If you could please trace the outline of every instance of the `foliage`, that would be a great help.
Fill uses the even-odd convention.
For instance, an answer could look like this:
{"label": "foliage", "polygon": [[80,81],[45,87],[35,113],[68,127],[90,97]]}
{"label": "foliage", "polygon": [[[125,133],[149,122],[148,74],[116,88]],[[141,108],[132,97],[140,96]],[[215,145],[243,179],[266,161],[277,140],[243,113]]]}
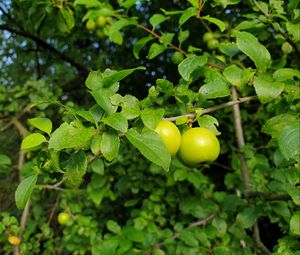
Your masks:
{"label": "foliage", "polygon": [[[128,254],[215,254],[299,254],[300,172],[300,121],[299,59],[294,56],[300,52],[299,26],[300,12],[298,0],[286,1],[226,0],[201,1],[74,0],[46,0],[40,1],[17,0],[0,3],[0,36],[2,61],[0,71],[0,142],[0,245],[4,254],[91,254],[95,255]],[[207,162],[192,166],[185,165],[178,156],[171,156],[155,128],[162,118],[174,121],[182,133],[192,126],[205,127],[217,135],[221,146],[221,154],[215,162]],[[71,217],[65,225],[59,225],[56,217],[61,211]],[[21,243],[14,246],[7,241],[10,236],[21,237]],[[242,119],[243,130],[238,129]],[[237,101],[236,92],[242,97]]]}

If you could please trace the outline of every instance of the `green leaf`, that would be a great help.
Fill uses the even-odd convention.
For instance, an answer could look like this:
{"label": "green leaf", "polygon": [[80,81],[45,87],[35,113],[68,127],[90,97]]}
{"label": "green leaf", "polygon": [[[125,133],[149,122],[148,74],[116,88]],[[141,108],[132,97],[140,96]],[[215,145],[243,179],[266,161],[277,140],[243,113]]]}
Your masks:
{"label": "green leaf", "polygon": [[80,152],[72,153],[65,166],[66,173],[65,174],[72,185],[77,186],[81,183],[82,179],[82,178],[85,174],[87,169],[87,161],[85,153],[82,151],[78,151]]}
{"label": "green leaf", "polygon": [[102,136],[101,147],[101,151],[103,155],[106,160],[111,161],[116,158],[119,152],[120,142],[120,140],[117,132],[113,131],[106,131],[108,132],[104,132]]}
{"label": "green leaf", "polygon": [[60,10],[59,8],[59,13],[62,17],[64,22],[64,27],[66,28],[66,32],[70,32],[72,28],[73,28],[75,24],[75,20],[73,12],[68,8],[61,8]]}
{"label": "green leaf", "polygon": [[295,42],[299,42],[300,40],[300,32],[299,34],[300,28],[300,22],[298,21],[297,23],[293,23],[289,22],[286,23],[286,27],[288,32],[291,36],[293,41]]}
{"label": "green leaf", "polygon": [[213,23],[218,26],[221,32],[223,32],[226,28],[226,26],[224,22],[219,19],[212,17],[211,17],[208,15],[204,16],[201,18],[208,21],[211,23]]}
{"label": "green leaf", "polygon": [[154,39],[154,37],[153,36],[150,36],[142,38],[135,42],[133,49],[133,53],[135,58],[138,59],[139,59],[139,53],[142,48],[150,41]]}
{"label": "green leaf", "polygon": [[104,197],[106,197],[109,195],[108,192],[107,177],[102,175],[97,174],[93,174],[89,183],[87,187],[87,192],[89,197],[96,205],[100,205]]}
{"label": "green leaf", "polygon": [[98,174],[99,175],[104,175],[105,171],[104,167],[104,163],[103,160],[98,158],[99,159],[94,160],[90,165],[91,168],[93,172]]}
{"label": "green leaf", "polygon": [[212,226],[214,226],[218,231],[218,236],[222,237],[223,236],[226,234],[227,228],[227,224],[225,220],[219,217],[217,218],[215,218],[212,222]]}
{"label": "green leaf", "polygon": [[106,113],[111,114],[117,111],[117,106],[112,105],[110,98],[115,92],[115,91],[110,88],[99,88],[101,89],[94,90],[90,92],[94,98],[96,102]]}
{"label": "green leaf", "polygon": [[265,104],[271,101],[275,98],[280,95],[284,88],[284,83],[280,82],[276,82],[270,77],[266,75],[260,75],[254,77],[254,87],[257,95],[261,103]]}
{"label": "green leaf", "polygon": [[247,83],[253,76],[255,74],[249,69],[241,69],[235,65],[231,65],[227,67],[226,67],[224,71],[223,72],[224,77],[228,80],[229,83],[235,86],[240,87]]}
{"label": "green leaf", "polygon": [[97,0],[75,0],[74,5],[74,6],[79,5],[85,5],[85,7],[89,8],[93,7],[97,7],[101,6],[101,2]]}
{"label": "green leaf", "polygon": [[222,80],[216,80],[209,83],[205,84],[199,89],[199,93],[203,95],[205,98],[209,99],[214,98],[225,97],[230,95],[230,91],[228,86],[227,83]]}
{"label": "green leaf", "polygon": [[126,137],[130,142],[133,145],[140,151],[142,155],[152,162],[160,166],[166,171],[168,171],[170,166],[171,158],[171,157],[167,150],[165,145],[160,137],[156,132],[151,130],[147,130],[141,133],[137,132],[137,130],[133,128],[130,128],[126,134]]}
{"label": "green leaf", "polygon": [[50,119],[46,118],[33,118],[28,120],[28,123],[33,126],[44,132],[46,132],[49,136],[52,130],[52,123]]}
{"label": "green leaf", "polygon": [[280,68],[274,72],[273,77],[276,81],[284,81],[293,79],[295,77],[300,78],[300,72],[298,70],[289,68]]}
{"label": "green leaf", "polygon": [[298,206],[300,206],[300,188],[298,185],[297,187],[293,187],[287,188],[287,191],[290,196],[295,204]]}
{"label": "green leaf", "polygon": [[106,223],[107,229],[113,233],[118,234],[116,235],[121,234],[121,228],[118,224],[118,223],[112,220],[108,220]]}
{"label": "green leaf", "polygon": [[290,229],[290,231],[292,234],[300,236],[300,211],[296,212],[292,215],[292,216],[289,223]]}
{"label": "green leaf", "polygon": [[165,17],[164,15],[159,14],[155,14],[149,19],[149,23],[152,25],[153,29],[160,24],[169,19],[169,17]]}
{"label": "green leaf", "polygon": [[236,55],[239,51],[239,49],[236,44],[237,43],[224,42],[219,44],[218,49],[224,54],[230,57],[232,57]]}
{"label": "green leaf", "polygon": [[288,123],[296,119],[296,117],[295,115],[287,114],[282,114],[275,116],[268,120],[262,127],[262,132],[263,132],[272,136],[272,138],[278,140],[281,132],[282,130],[286,125],[286,123]]}
{"label": "green leaf", "polygon": [[101,144],[102,136],[100,135],[95,135],[97,136],[93,136],[92,138],[90,147],[93,154],[95,155],[99,153],[101,148]]}
{"label": "green leaf", "polygon": [[164,47],[168,47],[169,43],[170,45],[173,39],[175,34],[173,33],[164,33],[161,37],[159,41],[161,42],[159,43],[162,43]]}
{"label": "green leaf", "polygon": [[182,181],[186,179],[188,175],[188,174],[187,170],[183,169],[177,169],[174,173],[173,175],[174,181]]}
{"label": "green leaf", "polygon": [[209,129],[211,131],[216,135],[220,135],[221,134],[217,129],[217,128],[219,125],[218,120],[212,116],[210,115],[202,115],[204,116],[200,116],[200,118],[198,120],[199,126],[205,128]]}
{"label": "green leaf", "polygon": [[178,40],[180,45],[188,38],[190,34],[189,30],[180,30],[178,36]]}
{"label": "green leaf", "polygon": [[141,113],[139,105],[139,100],[135,97],[131,95],[125,95],[122,100],[121,104],[122,108],[122,113],[126,118],[130,120],[138,117],[140,114]]}
{"label": "green leaf", "polygon": [[271,56],[268,50],[261,44],[259,42],[255,36],[247,32],[237,32],[236,36],[237,38],[237,44],[238,48],[252,60],[255,64],[257,68],[262,70],[264,71],[270,67],[271,63]]}
{"label": "green leaf", "polygon": [[300,120],[296,120],[296,121],[285,123],[285,126],[282,130],[280,134],[278,142],[280,151],[286,159],[293,159],[299,162],[300,160]]}
{"label": "green leaf", "polygon": [[154,58],[163,52],[167,49],[164,45],[156,43],[153,43],[150,47],[147,57],[148,59],[152,59]]}
{"label": "green leaf", "polygon": [[237,25],[234,29],[237,30],[246,30],[256,28],[262,27],[263,25],[258,19],[256,20],[251,20],[251,21],[249,20],[243,21]]}
{"label": "green leaf", "polygon": [[254,225],[258,216],[256,211],[255,208],[247,208],[243,210],[237,215],[236,221],[241,227],[245,228],[249,228]]}
{"label": "green leaf", "polygon": [[85,128],[81,123],[77,121],[74,121],[69,124],[70,123],[64,123],[52,133],[50,138],[49,141],[49,149],[53,149],[58,151],[63,149],[70,148],[78,149],[79,148],[84,148],[89,147],[91,138],[92,138],[95,130],[93,127]]}
{"label": "green leaf", "polygon": [[0,154],[0,165],[10,165],[12,163],[10,158],[7,156],[3,154]]}
{"label": "green leaf", "polygon": [[92,247],[92,254],[97,255],[95,254],[104,255],[108,255],[117,254],[117,248],[119,244],[119,240],[109,239],[107,240],[97,241]]}
{"label": "green leaf", "polygon": [[169,95],[174,96],[175,94],[174,87],[172,83],[170,81],[162,79],[157,79],[156,82],[156,87],[159,92],[162,92]]}
{"label": "green leaf", "polygon": [[32,133],[34,134],[30,134],[24,138],[21,144],[21,149],[23,150],[33,148],[47,141],[45,137],[42,135],[38,133]]}
{"label": "green leaf", "polygon": [[[116,83],[123,79],[135,71],[140,70],[146,70],[146,68],[142,66],[141,66],[134,68],[130,69],[126,69],[119,71],[114,70],[106,69],[103,73],[99,71],[91,71],[88,76],[85,83],[88,88],[92,90],[97,90],[104,87],[110,87]],[[113,95],[116,91],[114,88],[114,92]]]}
{"label": "green leaf", "polygon": [[32,193],[37,181],[37,175],[33,175],[26,178],[19,184],[15,193],[15,198],[16,204],[18,209],[24,209],[25,206],[27,202],[30,197],[31,193]]}
{"label": "green leaf", "polygon": [[102,119],[103,123],[104,123],[110,126],[118,131],[125,133],[126,133],[128,128],[128,124],[127,119],[123,113],[118,112],[110,115],[104,119]]}
{"label": "green leaf", "polygon": [[125,226],[127,227],[122,228],[122,235],[126,238],[134,242],[141,243],[143,243],[146,237],[144,232],[140,230],[138,230],[130,226]]}
{"label": "green leaf", "polygon": [[192,17],[197,15],[197,9],[195,7],[191,7],[187,9],[186,9],[182,14],[180,17],[179,21],[179,25],[181,26],[185,23]]}
{"label": "green leaf", "polygon": [[150,129],[155,129],[159,122],[163,117],[165,112],[164,109],[156,109],[146,108],[142,111],[141,116],[141,118],[145,126],[149,128]]}
{"label": "green leaf", "polygon": [[179,239],[185,243],[187,245],[193,247],[197,247],[199,246],[199,242],[198,241],[192,232],[185,230],[181,230],[183,231],[180,231],[179,235]]}
{"label": "green leaf", "polygon": [[114,25],[110,26],[109,33],[109,39],[114,42],[120,45],[123,43],[123,38],[121,32],[120,34],[120,30],[124,28],[125,27],[138,24],[137,23],[137,20],[134,18],[129,18],[125,19],[120,19],[114,23],[112,24]]}
{"label": "green leaf", "polygon": [[182,78],[188,81],[191,79],[191,74],[197,69],[203,66],[207,63],[207,56],[199,56],[193,55],[184,59],[178,66],[178,71]]}

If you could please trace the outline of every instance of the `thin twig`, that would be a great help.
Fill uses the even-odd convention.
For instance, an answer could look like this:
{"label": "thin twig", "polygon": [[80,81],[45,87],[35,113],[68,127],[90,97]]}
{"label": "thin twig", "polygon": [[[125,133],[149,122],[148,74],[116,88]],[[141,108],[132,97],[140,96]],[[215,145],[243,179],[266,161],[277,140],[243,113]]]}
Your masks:
{"label": "thin twig", "polygon": [[197,13],[197,16],[196,17],[200,19],[201,17],[201,11],[203,7],[203,0],[199,0],[199,5]]}
{"label": "thin twig", "polygon": [[[231,101],[218,105],[208,108],[202,110],[202,114],[206,114],[218,110],[238,104],[251,101],[257,100],[257,98],[255,97],[245,97],[235,100]],[[190,119],[194,119],[196,116],[196,114],[192,113],[188,114],[186,114],[172,117],[164,118],[164,120],[173,121],[175,121],[180,118],[185,117],[189,118]]]}
{"label": "thin twig", "polygon": [[[138,24],[137,27],[138,27],[149,33],[159,40],[160,40],[162,36],[158,34],[154,31],[148,28],[141,24]],[[187,54],[184,50],[171,43],[170,42],[169,47],[174,49],[184,54],[185,55]]]}
{"label": "thin twig", "polygon": [[35,35],[28,32],[20,29],[20,30],[12,28],[7,25],[0,25],[0,30],[5,30],[10,32],[11,33],[30,39],[37,43],[40,46],[46,50],[51,52],[55,54],[60,58],[71,65],[75,67],[79,72],[83,74],[87,74],[88,73],[88,69],[84,66],[82,64],[78,63],[68,56],[61,52],[45,41]]}
{"label": "thin twig", "polygon": [[[241,120],[240,109],[238,104],[234,104],[233,106],[234,124],[236,136],[237,141],[239,149],[243,148],[245,144],[242,125]],[[248,193],[250,190],[250,179],[249,172],[245,157],[241,152],[240,154],[241,172],[242,172],[244,188],[245,193]],[[232,90],[232,97],[234,101],[238,100],[238,97],[237,92],[235,87],[233,86],[231,92]]]}
{"label": "thin twig", "polygon": [[62,180],[53,185],[49,185],[47,184],[42,186],[43,188],[48,189],[60,190],[64,190],[65,189],[59,187],[67,180],[67,177],[63,177]]}
{"label": "thin twig", "polygon": [[[238,104],[234,104],[233,107],[234,124],[237,142],[239,150],[241,150],[245,145],[245,144],[242,125],[241,118],[240,109]],[[244,193],[247,194],[250,192],[251,188],[251,182],[250,178],[249,171],[246,160],[244,154],[240,152],[239,157],[240,155],[240,160],[242,176],[244,187]],[[257,221],[254,225],[253,229],[255,242],[257,247],[266,254],[271,254],[271,253],[261,240],[260,237],[258,222]],[[231,90],[233,100],[238,100],[238,96],[236,88],[233,86]]]}
{"label": "thin twig", "polygon": [[3,132],[10,127],[10,126],[15,125],[16,121],[17,120],[22,117],[25,113],[30,112],[30,111],[32,107],[32,105],[30,104],[28,105],[22,109],[20,113],[16,115],[13,119],[0,129],[0,132]]}
{"label": "thin twig", "polygon": [[245,198],[251,199],[252,198],[257,198],[268,201],[284,200],[285,201],[289,200],[292,198],[287,194],[280,194],[272,193],[254,192],[247,192],[249,193],[245,194]]}

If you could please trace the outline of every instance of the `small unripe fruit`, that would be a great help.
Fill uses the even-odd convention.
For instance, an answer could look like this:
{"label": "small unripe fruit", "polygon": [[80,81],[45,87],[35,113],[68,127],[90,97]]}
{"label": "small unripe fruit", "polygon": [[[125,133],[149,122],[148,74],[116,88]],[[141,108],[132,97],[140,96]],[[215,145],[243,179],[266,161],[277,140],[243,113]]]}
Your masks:
{"label": "small unripe fruit", "polygon": [[175,124],[169,121],[163,120],[161,121],[160,121],[155,130],[160,136],[162,139],[168,151],[172,156],[176,154],[180,146],[181,139],[181,135],[180,132]]}
{"label": "small unripe fruit", "polygon": [[203,37],[203,41],[206,42],[207,42],[214,39],[215,37],[213,33],[209,32],[208,32],[204,34]]}
{"label": "small unripe fruit", "polygon": [[86,28],[89,30],[94,30],[96,27],[96,23],[93,21],[95,20],[89,19],[86,24]]}
{"label": "small unripe fruit", "polygon": [[220,42],[216,39],[213,39],[207,42],[207,47],[210,49],[216,49],[218,47],[219,43]]}
{"label": "small unripe fruit", "polygon": [[97,25],[100,27],[102,27],[106,24],[107,20],[105,16],[99,16],[97,20]]}
{"label": "small unripe fruit", "polygon": [[19,245],[21,242],[20,238],[19,238],[16,236],[9,236],[8,238],[8,242],[13,245]]}
{"label": "small unripe fruit", "polygon": [[68,223],[70,219],[70,215],[69,214],[65,212],[61,212],[60,214],[59,212],[57,219],[59,224],[64,225]]}
{"label": "small unripe fruit", "polygon": [[181,63],[184,58],[183,54],[180,52],[175,52],[172,56],[172,57],[171,59],[174,64],[178,64]]}
{"label": "small unripe fruit", "polygon": [[288,42],[284,42],[281,47],[281,48],[283,52],[283,53],[288,54],[290,54],[293,50],[293,48]]}

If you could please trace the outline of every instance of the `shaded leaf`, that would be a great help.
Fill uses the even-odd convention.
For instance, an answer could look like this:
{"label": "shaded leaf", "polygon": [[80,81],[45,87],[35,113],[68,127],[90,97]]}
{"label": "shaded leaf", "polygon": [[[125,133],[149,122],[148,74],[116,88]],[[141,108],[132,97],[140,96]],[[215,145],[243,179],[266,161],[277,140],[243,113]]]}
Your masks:
{"label": "shaded leaf", "polygon": [[19,184],[15,193],[15,199],[18,209],[24,209],[25,206],[36,184],[37,180],[37,175],[33,175],[26,178]]}
{"label": "shaded leaf", "polygon": [[142,155],[152,162],[162,167],[165,171],[169,170],[170,163],[171,161],[171,157],[167,150],[165,145],[160,137],[156,132],[151,130],[147,130],[141,133],[137,132],[137,130],[133,128],[130,128],[126,134],[126,137],[130,142],[133,145],[140,151]]}

